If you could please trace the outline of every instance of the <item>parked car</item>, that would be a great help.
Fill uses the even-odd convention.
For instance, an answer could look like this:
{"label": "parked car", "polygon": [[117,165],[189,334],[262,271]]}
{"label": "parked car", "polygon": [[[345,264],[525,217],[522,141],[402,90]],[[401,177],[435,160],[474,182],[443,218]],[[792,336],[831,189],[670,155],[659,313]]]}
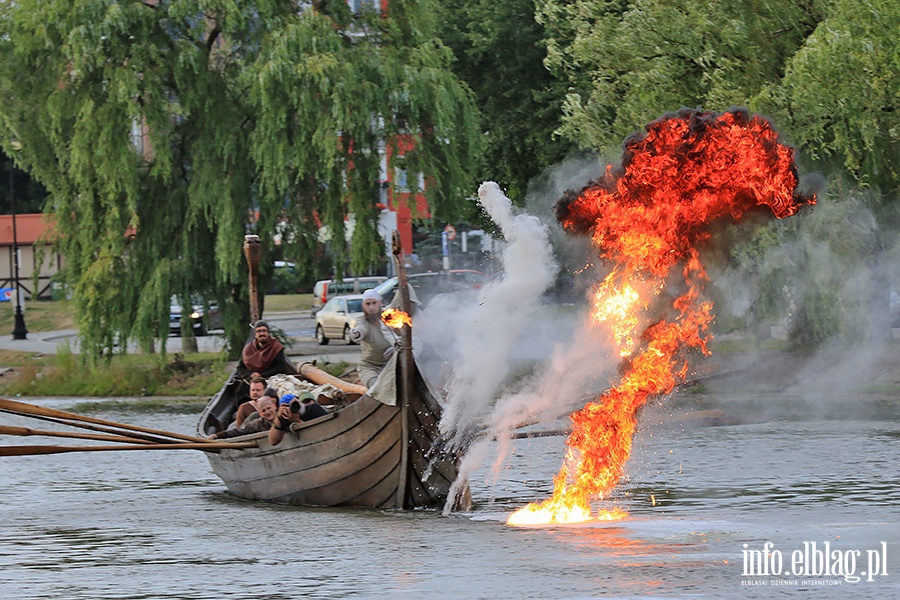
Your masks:
{"label": "parked car", "polygon": [[321,345],[327,345],[331,339],[343,339],[346,344],[354,344],[350,337],[350,330],[354,325],[357,319],[363,315],[362,300],[362,294],[354,294],[355,295],[336,296],[327,301],[323,307],[315,315],[316,324],[315,335],[317,342]]}
{"label": "parked car", "polygon": [[[222,316],[217,306],[210,304],[208,314],[201,300],[194,298],[189,317],[191,320],[191,325],[196,336],[203,336],[207,335],[208,331],[222,328]],[[181,335],[181,322],[183,315],[183,309],[178,299],[174,295],[170,302],[170,307],[169,328],[170,334]]]}
{"label": "parked car", "polygon": [[[423,307],[427,307],[435,296],[463,291],[477,290],[490,281],[491,277],[480,271],[459,269],[435,272],[416,273],[407,275],[410,286],[414,289],[417,298]],[[390,304],[397,290],[398,280],[395,276],[374,288],[381,296],[385,305]]]}
{"label": "parked car", "polygon": [[317,281],[313,290],[313,304],[311,314],[315,316],[332,297],[340,295],[347,295],[360,294],[366,290],[374,288],[387,279],[387,277],[381,276],[367,276],[363,277],[349,277],[345,278],[339,282],[333,279],[323,280]]}

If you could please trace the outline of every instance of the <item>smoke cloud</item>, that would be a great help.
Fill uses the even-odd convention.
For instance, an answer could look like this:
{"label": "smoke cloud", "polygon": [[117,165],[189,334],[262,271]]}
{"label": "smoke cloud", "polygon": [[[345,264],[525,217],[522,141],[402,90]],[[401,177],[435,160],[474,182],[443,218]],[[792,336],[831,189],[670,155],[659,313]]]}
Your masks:
{"label": "smoke cloud", "polygon": [[[609,359],[609,349],[596,328],[585,326],[589,318],[586,306],[547,302],[544,294],[553,284],[559,268],[550,240],[555,223],[515,209],[496,183],[488,182],[479,187],[479,201],[500,230],[504,240],[500,254],[502,271],[472,302],[442,311],[431,308],[423,314],[417,327],[422,340],[433,349],[439,346],[446,371],[429,366],[427,370],[441,381],[447,398],[441,427],[453,447],[467,447],[455,487],[465,486],[469,474],[483,465],[495,452],[493,478],[497,473],[509,448],[509,432],[529,422],[546,422],[566,416],[608,387],[618,361]],[[551,184],[545,197],[547,208],[558,196]],[[493,446],[493,439],[502,440],[498,451]],[[435,343],[442,331],[445,343]],[[585,245],[582,262],[589,256]]]}
{"label": "smoke cloud", "polygon": [[506,243],[501,253],[503,276],[483,287],[477,304],[465,309],[458,324],[447,334],[455,336],[455,347],[458,351],[441,426],[443,433],[449,436],[453,446],[460,447],[467,442],[475,421],[490,405],[499,387],[510,374],[509,360],[517,343],[533,321],[541,303],[541,296],[552,284],[558,268],[554,260],[547,227],[531,215],[514,211],[511,202],[501,191],[497,183],[485,182],[478,189],[479,202],[499,228]]}
{"label": "smoke cloud", "polygon": [[[895,386],[900,373],[885,348],[900,331],[900,242],[867,208],[873,200],[857,189],[839,188],[826,191],[820,178],[802,186],[817,193],[820,203],[806,213],[785,220],[755,219],[752,214],[741,224],[723,226],[700,252],[710,278],[706,293],[715,303],[713,356],[694,361],[688,377],[701,385],[678,389],[656,412],[668,413],[717,408],[736,423],[771,419],[882,418],[886,411],[883,396],[872,392],[882,386]],[[484,184],[478,192],[481,203],[503,233],[502,273],[469,304],[444,312],[426,310],[416,332],[433,345],[438,337],[444,360],[441,376],[448,405],[442,426],[456,445],[466,447],[457,488],[488,463],[492,465],[486,483],[493,484],[512,445],[508,433],[526,423],[547,423],[564,418],[608,389],[617,377],[618,359],[599,328],[590,326],[589,307],[585,299],[606,274],[588,239],[563,234],[550,209],[566,189],[576,189],[597,173],[597,161],[582,168],[570,168],[563,177],[547,177],[529,193],[527,212],[515,210],[496,184]],[[799,335],[829,326],[832,342],[819,346],[816,352],[793,353],[784,347],[784,338]],[[561,262],[563,274],[576,279],[568,305],[541,295],[552,286]]]}
{"label": "smoke cloud", "polygon": [[[806,215],[722,233],[720,249],[706,255],[717,319],[709,371],[718,375],[705,381],[695,401],[740,415],[752,414],[760,418],[818,419],[823,418],[879,418],[884,415],[879,390],[895,387],[898,376],[891,349],[900,321],[900,302],[897,295],[900,274],[897,232],[889,231],[866,206],[872,203],[865,192],[837,185]],[[734,403],[736,390],[751,395]],[[827,336],[825,343],[816,343],[814,336]],[[725,256],[724,246],[731,246],[730,255]],[[727,348],[734,339],[736,348]]]}
{"label": "smoke cloud", "polygon": [[[866,206],[878,204],[858,189],[831,190],[827,197],[821,177],[800,184],[818,195],[819,204],[806,213],[784,220],[749,217],[741,224],[721,225],[700,255],[711,279],[705,293],[714,301],[712,358],[696,360],[688,377],[702,385],[680,388],[655,411],[670,414],[710,408],[722,409],[725,424],[780,418],[881,418],[886,411],[882,395],[870,393],[873,386],[897,386],[897,362],[886,348],[900,332],[900,276],[900,245],[896,231],[888,231]],[[569,189],[577,189],[599,173],[597,159],[553,173],[530,190],[526,213],[515,210],[496,184],[486,182],[479,190],[479,201],[502,232],[501,273],[476,299],[447,311],[427,310],[415,332],[440,349],[443,360],[438,369],[448,403],[441,426],[456,447],[467,448],[456,485],[461,488],[475,471],[492,462],[488,484],[493,484],[511,447],[510,432],[526,423],[547,423],[564,418],[606,390],[616,379],[619,361],[601,329],[590,325],[589,306],[582,296],[606,276],[588,239],[563,234],[550,208]],[[548,298],[553,282],[571,276],[576,305],[563,305]],[[830,338],[814,352],[795,353],[784,347],[784,338],[799,340],[821,334]],[[650,416],[647,426],[673,426],[659,422]]]}

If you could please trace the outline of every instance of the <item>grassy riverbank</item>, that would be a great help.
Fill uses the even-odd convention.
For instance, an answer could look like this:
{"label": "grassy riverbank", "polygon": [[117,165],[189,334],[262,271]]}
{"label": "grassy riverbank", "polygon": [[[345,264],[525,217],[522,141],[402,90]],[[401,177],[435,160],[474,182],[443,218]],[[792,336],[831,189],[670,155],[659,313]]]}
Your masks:
{"label": "grassy riverbank", "polygon": [[94,367],[84,364],[80,356],[70,353],[61,353],[54,355],[22,357],[18,363],[0,358],[13,369],[5,372],[0,380],[0,393],[9,396],[63,396],[86,397],[147,396],[196,396],[208,398],[220,388],[234,363],[227,363],[220,354],[204,353],[186,355],[168,354],[165,361],[158,355],[115,355],[108,365],[104,363]]}
{"label": "grassy riverbank", "polygon": [[[42,332],[62,330],[75,328],[74,309],[72,303],[66,299],[57,301],[28,301],[24,308],[26,323],[29,332]],[[11,332],[14,325],[15,305],[13,302],[2,302],[0,306],[0,332]]]}

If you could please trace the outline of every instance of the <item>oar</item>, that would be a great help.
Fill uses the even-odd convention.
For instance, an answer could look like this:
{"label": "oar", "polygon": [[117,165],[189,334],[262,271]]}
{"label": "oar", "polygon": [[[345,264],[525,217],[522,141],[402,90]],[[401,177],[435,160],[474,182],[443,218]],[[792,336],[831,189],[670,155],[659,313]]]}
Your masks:
{"label": "oar", "polygon": [[165,437],[124,431],[114,428],[75,422],[63,419],[23,413],[6,409],[0,408],[0,412],[27,417],[48,422],[100,432],[125,437],[130,437],[153,443],[173,443],[174,440]]}
{"label": "oar", "polygon": [[[507,435],[495,436],[494,439],[524,439],[541,437],[562,436],[569,436],[572,432],[572,428],[558,428],[552,429],[524,432],[511,432]],[[722,410],[718,409],[711,409],[679,414],[663,420],[666,421],[673,420],[677,422],[687,422],[696,420],[713,419],[724,417],[726,413]],[[520,428],[536,424],[538,422],[528,422],[519,425],[515,428]],[[489,431],[485,429],[481,431],[485,433]]]}
{"label": "oar", "polygon": [[144,444],[149,444],[154,443],[144,440],[125,436],[109,435],[103,435],[80,433],[42,430],[35,430],[23,427],[7,426],[0,425],[0,435],[31,436],[39,436],[60,437],[103,441],[122,442]]}
{"label": "oar", "polygon": [[181,443],[138,445],[112,446],[50,446],[46,445],[32,446],[0,446],[0,457],[53,454],[74,452],[135,450],[167,450],[188,449],[199,450],[210,452],[225,449],[240,449],[257,447],[257,442],[218,442],[212,441],[203,443]]}
{"label": "oar", "polygon": [[305,362],[300,365],[299,374],[313,382],[320,385],[329,384],[348,394],[365,394],[368,389],[364,386],[351,383],[331,375],[325,371],[316,367],[311,362]]}
{"label": "oar", "polygon": [[186,435],[178,433],[126,424],[97,418],[89,417],[68,412],[0,398],[0,408],[5,409],[23,414],[48,416],[115,427],[131,431],[136,431],[199,443],[211,443],[210,439]]}
{"label": "oar", "polygon": [[525,439],[541,437],[564,436],[570,435],[573,431],[570,429],[551,429],[547,430],[543,430],[526,432],[511,432],[508,437],[510,439]]}

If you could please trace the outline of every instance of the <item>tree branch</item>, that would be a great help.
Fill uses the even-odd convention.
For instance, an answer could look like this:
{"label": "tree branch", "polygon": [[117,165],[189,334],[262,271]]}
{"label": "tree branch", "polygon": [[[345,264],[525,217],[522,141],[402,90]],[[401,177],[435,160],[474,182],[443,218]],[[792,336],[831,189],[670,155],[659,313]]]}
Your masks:
{"label": "tree branch", "polygon": [[207,53],[211,52],[213,46],[221,33],[220,27],[216,24],[210,32],[207,38],[206,45]]}

